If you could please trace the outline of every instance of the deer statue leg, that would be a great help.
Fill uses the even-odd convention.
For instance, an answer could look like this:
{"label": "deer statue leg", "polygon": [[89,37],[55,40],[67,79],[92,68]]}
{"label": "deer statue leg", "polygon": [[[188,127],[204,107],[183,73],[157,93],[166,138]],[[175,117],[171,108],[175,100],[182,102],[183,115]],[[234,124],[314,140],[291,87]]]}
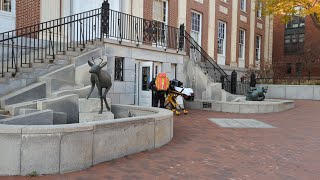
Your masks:
{"label": "deer statue leg", "polygon": [[98,88],[100,100],[101,102],[101,108],[99,114],[102,114],[103,110],[103,99],[102,92],[102,88]]}
{"label": "deer statue leg", "polygon": [[107,87],[105,90],[103,97],[104,97],[104,100],[106,107],[108,110],[109,112],[111,110],[109,105],[108,104],[106,99],[106,95],[110,89],[112,87]]}
{"label": "deer statue leg", "polygon": [[91,82],[92,84],[90,92],[88,94],[87,98],[88,100],[95,87],[95,82]]}

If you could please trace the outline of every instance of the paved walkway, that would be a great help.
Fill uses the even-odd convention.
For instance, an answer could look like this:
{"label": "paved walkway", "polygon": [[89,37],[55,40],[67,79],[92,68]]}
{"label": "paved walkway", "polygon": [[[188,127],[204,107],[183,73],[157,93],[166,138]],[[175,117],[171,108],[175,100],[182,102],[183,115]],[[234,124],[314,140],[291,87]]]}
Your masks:
{"label": "paved walkway", "polygon": [[[320,179],[320,101],[297,101],[295,109],[284,112],[264,115],[244,115],[220,113],[197,111],[191,111],[189,116],[182,116],[175,118],[174,139],[166,146],[162,148],[129,156],[110,162],[104,163],[86,170],[62,175],[38,177],[30,179],[121,179],[135,180],[146,179],[150,180],[155,179],[206,179],[229,180],[311,180]],[[221,128],[208,120],[208,118],[252,118],[276,127],[272,129],[231,129]],[[10,178],[6,177],[5,179],[29,179],[25,177],[14,177]]]}

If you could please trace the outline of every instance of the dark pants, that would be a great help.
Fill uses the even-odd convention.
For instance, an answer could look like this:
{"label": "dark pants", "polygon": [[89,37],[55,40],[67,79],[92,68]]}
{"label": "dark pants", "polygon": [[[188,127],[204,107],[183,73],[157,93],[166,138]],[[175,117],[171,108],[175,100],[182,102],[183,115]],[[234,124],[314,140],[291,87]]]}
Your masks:
{"label": "dark pants", "polygon": [[160,100],[160,108],[164,108],[165,98],[165,92],[154,91],[156,92],[153,94],[153,107],[158,107],[158,104]]}

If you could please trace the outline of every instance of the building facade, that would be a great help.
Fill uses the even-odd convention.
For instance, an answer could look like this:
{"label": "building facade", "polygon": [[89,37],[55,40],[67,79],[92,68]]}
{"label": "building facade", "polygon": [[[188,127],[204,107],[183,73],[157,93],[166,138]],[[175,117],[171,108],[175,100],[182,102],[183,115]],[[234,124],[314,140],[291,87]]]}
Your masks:
{"label": "building facade", "polygon": [[[215,59],[217,63],[227,70],[236,68],[240,70],[251,67],[260,68],[264,61],[271,59],[272,53],[273,25],[273,20],[268,17],[263,17],[260,10],[256,6],[255,1],[251,0],[220,0],[216,1],[202,0],[134,0],[109,0],[111,9],[146,19],[159,21],[168,26],[177,27],[181,24],[185,25],[187,31],[208,54]],[[86,11],[101,7],[102,0],[93,0],[89,3],[84,0],[17,0],[17,20],[16,27],[18,28]]]}
{"label": "building facade", "polygon": [[[120,0],[109,0],[111,12],[110,16],[112,27],[109,27],[109,33],[105,32],[108,38],[104,39],[105,50],[102,54],[109,59],[108,68],[112,75],[114,83],[109,95],[113,103],[145,105],[151,105],[151,92],[148,87],[148,83],[159,72],[166,72],[170,79],[179,79],[193,88],[197,86],[201,87],[196,93],[197,98],[201,99],[203,93],[206,89],[208,80],[204,80],[209,75],[203,73],[202,69],[195,72],[202,75],[188,75],[185,71],[191,68],[197,69],[194,65],[201,64],[203,54],[209,55],[229,76],[233,70],[239,71],[238,78],[249,68],[263,68],[264,61],[271,59],[272,52],[273,24],[271,19],[263,16],[253,0]],[[90,10],[101,7],[103,0],[93,0],[89,2],[85,0],[16,0],[16,29]],[[93,29],[93,25],[102,29],[100,24],[77,20],[74,26],[67,25],[71,31],[80,26],[79,32],[74,32],[71,41],[81,42],[81,38],[90,39],[87,35],[80,35],[88,29]],[[190,35],[192,42],[189,46],[185,45],[183,50],[179,51],[178,45],[179,29],[182,24],[185,29],[186,35]],[[61,34],[65,33],[63,28],[51,28],[54,32],[45,32],[37,38],[48,40],[52,35],[54,39],[62,39]],[[195,64],[187,64],[185,60],[192,60]],[[221,72],[212,76],[226,75]],[[79,17],[72,16],[71,22]],[[139,23],[132,23],[132,19]],[[59,24],[63,22],[55,21]],[[156,38],[156,43],[152,42]],[[126,20],[131,17],[130,21]],[[83,72],[87,72],[86,68]]]}
{"label": "building facade", "polygon": [[275,18],[274,25],[274,38],[275,40],[273,46],[273,65],[275,69],[277,75],[281,77],[290,77],[294,78],[301,77],[311,78],[313,77],[317,78],[320,77],[320,30],[316,28],[310,16],[305,17],[293,17],[292,21],[286,24],[282,22],[280,17]]}

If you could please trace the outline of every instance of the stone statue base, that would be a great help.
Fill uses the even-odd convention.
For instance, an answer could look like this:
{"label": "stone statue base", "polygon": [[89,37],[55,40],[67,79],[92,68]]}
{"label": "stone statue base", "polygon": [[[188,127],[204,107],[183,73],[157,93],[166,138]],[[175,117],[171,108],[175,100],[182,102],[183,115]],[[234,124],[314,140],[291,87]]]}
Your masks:
{"label": "stone statue base", "polygon": [[114,119],[114,114],[111,112],[103,112],[102,114],[92,113],[80,113],[79,116],[79,123],[91,122],[98,121],[110,120]]}
{"label": "stone statue base", "polygon": [[[104,110],[102,114],[99,114],[100,108],[100,99],[98,98],[91,98],[89,99],[79,99],[79,123],[90,122],[107,120],[111,120],[114,119],[114,114],[110,111],[108,111],[104,103]],[[110,107],[111,106],[111,102],[110,99],[106,99]]]}

